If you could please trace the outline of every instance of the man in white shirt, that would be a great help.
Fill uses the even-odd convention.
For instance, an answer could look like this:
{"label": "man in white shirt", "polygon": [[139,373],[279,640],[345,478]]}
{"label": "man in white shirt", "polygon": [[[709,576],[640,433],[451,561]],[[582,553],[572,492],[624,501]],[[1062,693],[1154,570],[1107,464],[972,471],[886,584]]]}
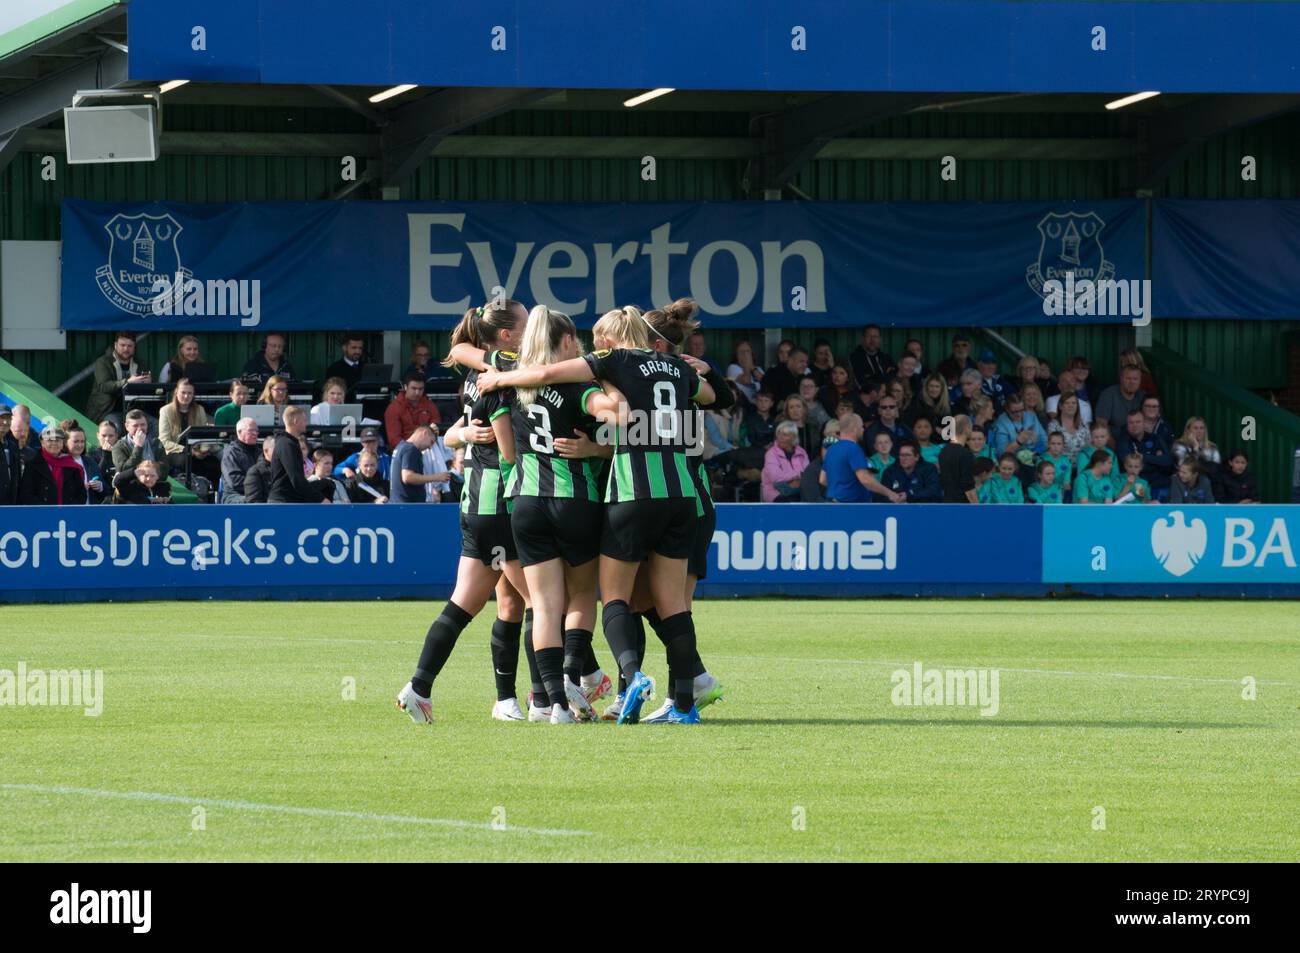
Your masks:
{"label": "man in white shirt", "polygon": [[[1052,419],[1057,419],[1057,410],[1061,397],[1068,393],[1077,393],[1078,388],[1076,379],[1072,371],[1064,370],[1058,377],[1058,384],[1059,394],[1049,397],[1045,402],[1045,410]],[[1093,412],[1089,402],[1079,398],[1080,411],[1084,426],[1090,427],[1093,417]]]}

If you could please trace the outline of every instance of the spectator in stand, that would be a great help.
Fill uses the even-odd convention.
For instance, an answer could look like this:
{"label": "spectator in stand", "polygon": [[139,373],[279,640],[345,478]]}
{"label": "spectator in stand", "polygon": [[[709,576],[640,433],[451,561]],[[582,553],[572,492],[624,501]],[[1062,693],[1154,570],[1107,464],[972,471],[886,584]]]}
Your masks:
{"label": "spectator in stand", "polygon": [[356,476],[359,471],[359,460],[361,455],[368,452],[376,456],[379,476],[386,482],[390,479],[392,456],[379,450],[379,431],[374,428],[366,428],[361,431],[360,436],[361,449],[346,458],[339,463],[336,469],[343,477],[350,479]]}
{"label": "spectator in stand", "polygon": [[913,435],[900,419],[901,408],[897,399],[892,397],[884,397],[878,404],[879,416],[866,431],[866,437],[865,448],[873,448],[876,435],[883,433],[889,434],[894,446]]}
{"label": "spectator in stand", "polygon": [[1063,437],[1063,451],[1068,458],[1074,470],[1078,470],[1077,459],[1080,452],[1087,447],[1091,439],[1090,427],[1083,422],[1082,403],[1075,392],[1072,391],[1061,395],[1057,410],[1057,417],[1049,425],[1049,434],[1058,433]]}
{"label": "spectator in stand", "polygon": [[83,470],[65,453],[66,433],[56,426],[48,426],[40,433],[40,451],[24,467],[18,490],[18,504],[23,505],[80,505],[88,502]]}
{"label": "spectator in stand", "polygon": [[1220,452],[1216,445],[1209,439],[1206,423],[1203,418],[1195,416],[1187,420],[1183,434],[1173,445],[1172,449],[1178,464],[1190,456],[1200,464],[1202,475],[1207,471],[1218,468],[1221,462]]}
{"label": "spectator in stand", "polygon": [[975,457],[967,445],[972,433],[972,423],[969,417],[959,414],[953,417],[953,438],[941,450],[938,464],[943,503],[977,503],[976,486],[973,477]]}
{"label": "spectator in stand", "polygon": [[995,410],[1001,409],[1007,399],[1016,389],[1015,384],[1004,377],[997,372],[998,362],[992,351],[986,349],[980,355],[977,362],[977,367],[981,376],[980,391],[992,399],[995,405]]}
{"label": "spectator in stand", "polygon": [[163,383],[174,383],[187,376],[185,369],[189,364],[202,363],[199,341],[194,335],[185,335],[179,340],[177,351],[170,361],[162,368],[158,380]]}
{"label": "spectator in stand", "polygon": [[292,404],[283,411],[283,431],[275,433],[272,457],[269,465],[270,473],[268,500],[272,503],[305,503],[330,502],[329,497],[323,497],[320,488],[308,482],[304,467],[303,455],[300,439],[304,434],[308,423],[306,409]]}
{"label": "spectator in stand", "polygon": [[825,410],[837,420],[840,415],[835,412],[841,400],[847,400],[853,408],[851,412],[866,417],[867,409],[861,400],[859,390],[853,382],[848,367],[842,364],[836,364],[831,368],[830,383],[820,389],[818,397]]}
{"label": "spectator in stand", "polygon": [[944,445],[942,441],[934,442],[935,429],[933,421],[927,415],[916,418],[912,429],[913,433],[913,440],[917,446],[919,455],[924,462],[937,466]]}
{"label": "spectator in stand", "polygon": [[119,472],[113,479],[113,503],[118,504],[150,504],[171,502],[171,486],[162,478],[160,465],[154,460],[144,460],[132,472]]}
{"label": "spectator in stand", "polygon": [[112,451],[119,438],[119,433],[112,421],[104,421],[99,424],[97,431],[97,446],[88,451],[88,455],[93,461],[97,469],[102,476],[107,488],[111,488],[113,477],[116,471]]}
{"label": "spectator in stand", "polygon": [[445,379],[452,376],[450,369],[442,367],[439,362],[430,362],[431,350],[426,342],[419,340],[414,343],[409,364],[402,373],[403,378],[412,373],[419,375],[425,380]]}
{"label": "spectator in stand", "polygon": [[288,379],[277,376],[272,376],[266,381],[258,400],[258,405],[268,405],[274,407],[274,420],[278,422],[282,421],[284,412],[288,408],[289,390],[289,384]]}
{"label": "spectator in stand", "polygon": [[865,453],[860,444],[864,431],[862,420],[855,414],[849,414],[839,419],[840,438],[828,449],[823,464],[823,474],[826,478],[826,496],[828,501],[846,503],[867,503],[873,501],[873,493],[880,493],[890,502],[904,502],[904,496],[886,487],[871,473]]}
{"label": "spectator in stand", "polygon": [[968,370],[978,370],[976,364],[971,358],[971,340],[969,336],[963,333],[958,333],[953,336],[950,355],[937,366],[937,373],[942,377],[949,388],[955,387],[963,373]]}
{"label": "spectator in stand", "polygon": [[345,383],[345,396],[354,393],[356,385],[361,376],[364,356],[364,342],[361,335],[353,332],[347,332],[342,337],[340,358],[326,368],[325,375],[327,379],[342,379]]}
{"label": "spectator in stand", "polygon": [[1255,504],[1259,502],[1256,481],[1253,473],[1248,472],[1249,458],[1244,450],[1235,449],[1228,455],[1227,466],[1222,470],[1218,486],[1219,492],[1218,501],[1222,503]]}
{"label": "spectator in stand", "polygon": [[230,402],[217,409],[213,418],[214,423],[219,426],[224,426],[237,423],[242,417],[242,409],[248,402],[251,396],[248,386],[241,380],[236,379],[231,382],[229,390]]}
{"label": "spectator in stand", "polygon": [[1105,389],[1100,396],[1096,410],[1096,418],[1108,424],[1112,435],[1116,440],[1124,433],[1128,414],[1135,410],[1140,411],[1145,395],[1140,387],[1141,371],[1136,367],[1131,365],[1120,368],[1119,382]]}
{"label": "spectator in stand", "polygon": [[[731,456],[734,451],[744,446],[744,436],[742,403],[738,400],[721,410],[709,408],[704,411],[704,438],[702,458],[710,467],[725,470],[732,464]],[[733,392],[733,397],[739,393],[739,389],[733,380],[727,383]]]}
{"label": "spectator in stand", "polygon": [[124,410],[124,389],[127,384],[146,383],[152,380],[151,374],[140,369],[134,359],[136,345],[134,333],[118,332],[115,336],[113,345],[93,364],[94,381],[86,409],[87,416],[97,421],[105,419],[112,420],[120,429]]}
{"label": "spectator in stand", "polygon": [[950,405],[948,388],[941,375],[934,373],[927,377],[912,403],[909,412],[910,420],[905,415],[904,422],[911,426],[914,420],[927,415],[933,423],[940,423],[954,413]]}
{"label": "spectator in stand", "polygon": [[705,362],[713,370],[721,373],[721,369],[717,364],[707,353],[707,347],[704,335],[701,331],[697,330],[689,335],[685,343],[685,353],[697,359]]}
{"label": "spectator in stand", "polygon": [[357,472],[347,482],[347,494],[352,503],[387,503],[389,499],[389,482],[379,473],[379,460],[377,455],[370,451],[362,451],[358,457]]}
{"label": "spectator in stand", "polygon": [[1045,406],[1049,417],[1055,419],[1058,415],[1059,402],[1067,395],[1074,394],[1079,403],[1083,424],[1086,427],[1090,426],[1093,418],[1093,413],[1091,405],[1077,394],[1077,380],[1073,371],[1062,371],[1057,380],[1057,393],[1047,399]]}
{"label": "spectator in stand", "polygon": [[168,456],[170,470],[178,472],[185,469],[187,456],[190,460],[191,472],[203,476],[214,488],[220,478],[221,470],[219,456],[210,445],[189,446],[181,442],[181,435],[189,428],[195,426],[210,426],[211,422],[202,406],[195,401],[195,388],[188,379],[179,379],[173,391],[173,399],[161,409],[159,416],[159,437]]}
{"label": "spectator in stand", "polygon": [[114,446],[112,451],[114,468],[117,475],[133,472],[136,466],[144,460],[154,460],[158,465],[160,480],[166,480],[170,470],[166,448],[158,438],[148,438],[148,421],[146,415],[138,409],[133,409],[126,414],[125,422],[126,434]]}
{"label": "spectator in stand", "polygon": [[1015,379],[1013,384],[1015,392],[1022,392],[1025,386],[1031,384],[1037,385],[1037,381],[1039,366],[1037,358],[1032,355],[1024,355],[1017,361]]}
{"label": "spectator in stand", "polygon": [[1036,481],[1030,487],[1028,492],[1029,502],[1036,504],[1057,504],[1065,502],[1062,489],[1056,479],[1057,468],[1046,455],[1038,463],[1035,471]]}
{"label": "spectator in stand", "polygon": [[1156,383],[1141,354],[1137,348],[1127,348],[1120,352],[1119,363],[1120,368],[1131,366],[1137,368],[1141,375],[1139,387],[1144,394],[1157,395]]}
{"label": "spectator in stand", "polygon": [[923,387],[924,381],[919,369],[919,363],[914,355],[909,352],[905,352],[898,360],[898,368],[896,378],[905,383],[909,395],[918,395]]}
{"label": "spectator in stand", "polygon": [[270,464],[275,446],[275,435],[265,437],[262,441],[262,452],[261,457],[246,473],[243,486],[244,492],[244,503],[268,503],[271,478]]}
{"label": "spectator in stand", "polygon": [[727,367],[726,378],[735,382],[748,405],[753,404],[762,385],[765,371],[755,363],[752,346],[747,340],[741,339],[734,348],[732,363]]}
{"label": "spectator in stand", "polygon": [[1057,395],[1056,378],[1052,373],[1048,360],[1040,355],[1038,359],[1038,372],[1036,382],[1045,398]]}
{"label": "spectator in stand", "polygon": [[791,395],[798,393],[801,380],[808,375],[808,354],[801,348],[796,347],[792,349],[785,363],[775,366],[768,371],[764,379],[764,389],[772,391],[777,401],[782,401]]}
{"label": "spectator in stand", "polygon": [[245,485],[248,474],[263,457],[259,442],[259,425],[251,418],[242,418],[236,425],[236,438],[223,451],[221,458],[221,493],[219,501],[223,503],[240,503],[249,502],[246,498]]}
{"label": "spectator in stand", "polygon": [[342,481],[334,479],[334,461],[333,454],[329,449],[321,447],[312,453],[313,473],[307,477],[309,483],[313,483],[319,487],[322,496],[329,499],[334,503],[351,503],[350,498]]}
{"label": "spectator in stand", "polygon": [[823,338],[816,341],[813,346],[809,372],[818,390],[830,384],[832,371],[836,364],[830,342]]}
{"label": "spectator in stand", "polygon": [[332,377],[327,378],[322,388],[323,400],[312,408],[310,412],[310,424],[318,426],[329,425],[329,407],[345,404],[348,388],[348,384],[342,377]]}
{"label": "spectator in stand", "polygon": [[996,458],[988,441],[988,433],[983,426],[973,424],[967,443],[968,448],[976,459],[987,459],[996,464]]}
{"label": "spectator in stand", "polygon": [[805,448],[811,453],[820,443],[820,435],[826,424],[831,418],[828,412],[818,399],[818,386],[810,375],[801,380],[798,395],[802,400],[805,407],[808,424],[816,429],[812,448]]}
{"label": "spectator in stand", "polygon": [[408,438],[398,443],[394,449],[391,486],[391,500],[396,503],[422,503],[427,501],[427,484],[449,481],[449,473],[427,473],[425,467],[424,455],[434,441],[434,431],[426,423],[416,427]]}
{"label": "spectator in stand", "polygon": [[915,358],[917,363],[916,368],[916,373],[924,377],[925,376],[924,361],[924,347],[921,341],[916,338],[909,338],[905,344],[904,349],[904,353],[911,353]]}
{"label": "spectator in stand", "polygon": [[1178,463],[1176,477],[1171,484],[1169,501],[1171,505],[1198,504],[1209,504],[1215,502],[1210,480],[1202,471],[1196,458],[1189,454]]}
{"label": "spectator in stand", "polygon": [[784,400],[782,412],[778,420],[778,430],[780,424],[784,422],[793,423],[798,431],[798,443],[807,453],[810,449],[814,449],[819,445],[823,428],[813,425],[808,418],[807,408],[802,398],[797,394],[792,394]]}
{"label": "spectator in stand", "polygon": [[1074,482],[1073,495],[1073,502],[1081,504],[1109,504],[1115,501],[1115,488],[1111,479],[1113,457],[1108,448],[1105,453],[1097,452],[1086,462],[1080,459],[1080,470]]}
{"label": "spectator in stand", "polygon": [[920,449],[915,442],[909,440],[899,444],[897,461],[883,472],[880,479],[884,486],[903,496],[905,503],[937,503],[942,501],[938,467],[922,459]]}
{"label": "spectator in stand", "polygon": [[1116,443],[1117,456],[1124,461],[1127,470],[1127,457],[1136,453],[1143,461],[1140,475],[1156,499],[1162,501],[1166,500],[1176,462],[1171,446],[1152,433],[1148,434],[1145,429],[1145,418],[1143,410],[1139,408],[1130,412],[1127,418],[1126,429]]}
{"label": "spectator in stand", "polygon": [[797,502],[800,498],[801,477],[809,464],[810,458],[804,447],[799,444],[800,428],[794,423],[788,420],[777,425],[775,441],[765,454],[761,480],[761,494],[763,502]]}
{"label": "spectator in stand", "polygon": [[1024,504],[1023,488],[1018,476],[1019,463],[1014,453],[1004,453],[998,458],[996,471],[986,485],[986,498],[980,501],[997,504]]}
{"label": "spectator in stand", "polygon": [[0,505],[13,505],[17,503],[18,490],[22,469],[21,451],[10,433],[13,414],[11,408],[4,404],[0,404]]}
{"label": "spectator in stand", "polygon": [[384,414],[385,427],[388,444],[394,447],[408,439],[417,427],[440,423],[440,415],[436,405],[424,395],[425,381],[418,375],[407,375],[403,380],[403,391],[391,401]]}
{"label": "spectator in stand", "polygon": [[896,374],[897,365],[893,358],[881,349],[882,341],[881,329],[876,324],[869,324],[863,328],[860,344],[850,353],[850,364],[858,387],[864,390],[868,381],[885,380]]}
{"label": "spectator in stand", "polygon": [[1046,411],[1044,399],[1040,388],[1037,383],[1030,382],[1023,385],[1019,392],[1024,401],[1025,412],[1034,416],[1045,433],[1051,422],[1050,418]]}
{"label": "spectator in stand", "polygon": [[972,412],[971,401],[982,393],[980,389],[983,379],[978,369],[971,369],[962,372],[956,385],[948,392],[951,403],[952,412],[956,414],[964,414],[970,416]]}
{"label": "spectator in stand", "polygon": [[886,382],[885,391],[885,396],[892,398],[898,403],[900,420],[904,419],[908,412],[912,398],[910,383],[902,378],[894,377]]}
{"label": "spectator in stand", "polygon": [[809,503],[827,503],[825,492],[825,478],[823,470],[827,450],[839,439],[839,420],[831,420],[826,425],[822,444],[817,455],[813,457],[801,477],[800,488],[800,502]]}
{"label": "spectator in stand", "polygon": [[976,394],[969,402],[969,414],[975,427],[983,429],[987,435],[991,431],[994,421],[994,401],[985,394]]}
{"label": "spectator in stand", "polygon": [[1129,504],[1133,503],[1144,504],[1152,501],[1152,487],[1141,475],[1144,465],[1143,454],[1135,452],[1123,457],[1124,473],[1112,478],[1112,483],[1115,488],[1115,502],[1121,504]]}
{"label": "spectator in stand", "polygon": [[427,474],[443,475],[443,479],[433,481],[426,485],[427,502],[435,503],[453,500],[452,489],[452,481],[455,476],[455,452],[447,447],[441,435],[437,424],[429,424],[433,439],[428,447],[423,453],[424,469]]}
{"label": "spectator in stand", "polygon": [[1017,392],[1007,396],[1004,413],[994,423],[991,439],[994,454],[999,458],[1008,453],[1015,454],[1027,448],[1037,454],[1046,450],[1047,436],[1035,415],[1026,412],[1023,396]]}
{"label": "spectator in stand", "polygon": [[286,381],[298,378],[292,364],[286,355],[286,337],[278,332],[270,332],[265,336],[263,349],[249,359],[244,366],[242,377],[256,377],[259,381],[266,382],[273,377]]}
{"label": "spectator in stand", "polygon": [[775,399],[770,391],[762,390],[758,394],[753,408],[746,414],[745,427],[751,446],[765,450],[773,442],[778,418],[774,409]]}
{"label": "spectator in stand", "polygon": [[1076,459],[1076,472],[1081,474],[1088,468],[1089,462],[1095,454],[1104,451],[1110,458],[1113,464],[1112,469],[1107,473],[1117,473],[1120,468],[1118,457],[1108,445],[1110,433],[1108,425],[1102,419],[1094,422],[1090,431],[1091,441],[1090,445],[1081,449]]}
{"label": "spectator in stand", "polygon": [[66,432],[66,451],[68,456],[80,469],[87,503],[96,505],[103,502],[111,485],[103,476],[94,459],[86,454],[86,435],[77,420],[64,420],[59,426]]}
{"label": "spectator in stand", "polygon": [[983,504],[992,503],[990,496],[992,488],[990,484],[997,467],[993,460],[986,458],[977,458],[972,467],[972,477],[976,499],[972,502]]}
{"label": "spectator in stand", "polygon": [[14,406],[12,411],[11,436],[18,448],[21,459],[24,464],[28,462],[41,451],[39,439],[31,428],[31,411],[27,405],[20,403]]}
{"label": "spectator in stand", "polygon": [[888,432],[880,431],[871,440],[872,453],[868,458],[868,467],[878,478],[891,466],[897,461],[894,455],[895,440]]}
{"label": "spectator in stand", "polygon": [[1073,471],[1073,462],[1066,452],[1064,437],[1060,431],[1054,431],[1048,435],[1048,451],[1042,455],[1040,462],[1047,462],[1053,466],[1055,485],[1062,493],[1062,500],[1055,502],[1064,502],[1064,494],[1070,493]]}
{"label": "spectator in stand", "polygon": [[1142,408],[1144,419],[1144,431],[1162,438],[1171,448],[1174,442],[1172,428],[1162,415],[1161,403],[1158,397],[1148,395],[1143,401]]}
{"label": "spectator in stand", "polygon": [[1081,402],[1090,403],[1091,399],[1088,381],[1090,374],[1090,363],[1085,356],[1074,356],[1067,361],[1066,368],[1071,373],[1075,383],[1076,392],[1079,396]]}

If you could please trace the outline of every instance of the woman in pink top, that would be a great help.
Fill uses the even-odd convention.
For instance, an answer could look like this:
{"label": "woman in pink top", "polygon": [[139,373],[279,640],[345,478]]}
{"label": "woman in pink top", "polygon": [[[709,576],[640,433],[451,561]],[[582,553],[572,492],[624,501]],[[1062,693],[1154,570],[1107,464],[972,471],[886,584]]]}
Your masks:
{"label": "woman in pink top", "polygon": [[799,427],[792,422],[786,420],[776,427],[775,441],[765,454],[761,480],[761,494],[764,502],[787,502],[800,500],[800,478],[810,462],[807,452],[799,444]]}

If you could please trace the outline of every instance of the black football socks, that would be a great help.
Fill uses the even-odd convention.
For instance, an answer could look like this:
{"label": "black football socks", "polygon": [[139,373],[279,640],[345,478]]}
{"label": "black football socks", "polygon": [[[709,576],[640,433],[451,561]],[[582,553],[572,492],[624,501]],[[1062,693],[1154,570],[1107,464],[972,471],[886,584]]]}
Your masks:
{"label": "black football socks", "polygon": [[[643,613],[644,617],[649,621],[657,636],[666,644],[666,640],[660,629],[662,621],[653,607]],[[697,649],[694,655],[694,663],[691,669],[692,676],[697,677],[706,673],[706,669],[700,657]],[[674,676],[670,668],[670,679]]]}
{"label": "black football socks", "polygon": [[564,649],[559,647],[535,649],[535,654],[541,679],[551,703],[567,706],[567,696],[564,683]]}
{"label": "black football socks", "polygon": [[670,686],[675,707],[679,713],[688,712],[694,705],[694,677],[689,674],[693,669],[696,646],[696,635],[692,615],[688,610],[663,619],[660,626],[660,636],[665,644],[670,672],[676,674]]}
{"label": "black football socks", "polygon": [[474,617],[452,602],[448,602],[437,619],[433,622],[428,631],[415,673],[411,679],[412,689],[422,697],[429,697],[432,684],[447,661],[460,634]]}
{"label": "black football socks", "polygon": [[539,670],[532,638],[533,613],[531,609],[526,609],[524,614],[523,635],[525,651],[530,674],[532,696],[531,701],[532,707],[541,708],[549,707],[551,703]]}
{"label": "black football socks", "polygon": [[522,625],[520,622],[510,622],[498,618],[493,624],[490,643],[498,701],[503,701],[516,697],[516,677]]}
{"label": "black football socks", "polygon": [[637,635],[640,624],[639,617],[629,611],[629,605],[622,599],[604,603],[602,610],[602,623],[605,636],[620,672],[620,692],[625,691],[626,686],[640,669],[640,661],[638,657]]}
{"label": "black football socks", "polygon": [[569,629],[564,631],[564,674],[575,684],[580,684],[580,678],[596,669],[585,670],[595,656],[591,646],[594,634],[589,630]]}

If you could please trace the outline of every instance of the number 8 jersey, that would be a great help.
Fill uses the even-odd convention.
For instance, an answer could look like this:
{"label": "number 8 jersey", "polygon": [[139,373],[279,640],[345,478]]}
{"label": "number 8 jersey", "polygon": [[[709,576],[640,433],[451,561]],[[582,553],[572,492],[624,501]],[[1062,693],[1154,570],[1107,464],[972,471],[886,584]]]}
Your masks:
{"label": "number 8 jersey", "polygon": [[610,504],[644,499],[696,498],[698,494],[690,469],[698,462],[703,439],[691,401],[699,393],[701,381],[693,369],[684,361],[674,355],[647,349],[599,350],[584,356],[596,378],[609,381],[623,393],[629,407],[620,414],[620,422],[626,416],[626,427],[618,427],[618,440],[606,500]]}

